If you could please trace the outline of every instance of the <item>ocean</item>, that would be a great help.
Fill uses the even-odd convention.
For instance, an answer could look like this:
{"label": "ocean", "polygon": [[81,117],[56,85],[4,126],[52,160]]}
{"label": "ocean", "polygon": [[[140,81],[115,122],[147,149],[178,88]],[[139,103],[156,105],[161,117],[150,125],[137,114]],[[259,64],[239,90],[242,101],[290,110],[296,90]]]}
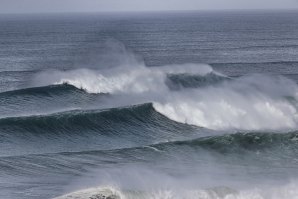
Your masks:
{"label": "ocean", "polygon": [[167,12],[83,14],[36,14],[0,15],[0,199],[210,199],[298,199],[298,11],[250,11]]}

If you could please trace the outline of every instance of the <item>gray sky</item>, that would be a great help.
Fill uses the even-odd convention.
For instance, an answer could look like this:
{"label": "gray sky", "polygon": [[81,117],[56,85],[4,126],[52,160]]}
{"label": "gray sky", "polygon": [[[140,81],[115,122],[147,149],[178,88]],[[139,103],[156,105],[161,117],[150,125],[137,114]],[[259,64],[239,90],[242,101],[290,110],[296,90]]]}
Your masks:
{"label": "gray sky", "polygon": [[0,0],[0,13],[21,13],[66,12],[95,12],[118,11],[149,11],[172,10],[201,10],[234,9],[298,9],[298,0]]}

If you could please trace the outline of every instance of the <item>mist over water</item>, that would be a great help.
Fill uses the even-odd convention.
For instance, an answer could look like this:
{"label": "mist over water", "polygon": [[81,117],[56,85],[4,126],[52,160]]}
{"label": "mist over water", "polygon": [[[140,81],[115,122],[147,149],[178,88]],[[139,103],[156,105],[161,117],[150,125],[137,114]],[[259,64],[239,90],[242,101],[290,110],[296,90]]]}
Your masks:
{"label": "mist over water", "polygon": [[298,100],[297,39],[298,28],[293,27],[298,18],[295,13],[267,13],[249,12],[244,14],[236,13],[174,13],[150,15],[108,16],[101,15],[47,16],[37,20],[29,16],[22,18],[8,16],[0,21],[0,39],[5,45],[5,50],[0,50],[0,168],[0,198],[17,199],[37,198],[62,199],[132,199],[136,198],[155,199],[173,199],[177,198],[192,199],[297,199],[298,173],[297,163],[298,145],[298,127],[297,104]]}
{"label": "mist over water", "polygon": [[[109,68],[97,69],[92,69],[84,68],[65,71],[56,71],[44,72],[37,75],[34,80],[35,86],[46,86],[60,84],[68,84],[84,90],[89,93],[102,94],[111,94],[112,98],[106,107],[128,106],[132,104],[152,103],[156,111],[177,122],[189,124],[216,130],[284,130],[297,128],[297,106],[298,88],[295,82],[282,76],[252,75],[234,78],[230,78],[214,70],[210,65],[204,64],[190,64],[173,65],[154,67],[147,67],[144,63],[135,59],[133,55],[129,52],[122,51],[121,54],[114,54],[116,60],[120,57],[126,57],[124,64],[119,64]],[[174,75],[181,78],[180,80],[171,78]],[[184,77],[185,82],[189,81],[188,85],[182,82]],[[197,79],[192,81],[191,77],[195,77]],[[221,77],[221,81],[214,81]],[[178,89],[170,89],[176,86]],[[204,85],[204,81],[209,82]]]}

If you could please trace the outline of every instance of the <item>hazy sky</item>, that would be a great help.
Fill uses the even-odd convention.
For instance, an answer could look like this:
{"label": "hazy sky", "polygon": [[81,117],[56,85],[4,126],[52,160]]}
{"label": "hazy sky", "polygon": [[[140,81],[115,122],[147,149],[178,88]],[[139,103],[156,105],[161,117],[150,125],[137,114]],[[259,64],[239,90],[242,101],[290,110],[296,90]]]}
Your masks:
{"label": "hazy sky", "polygon": [[0,13],[14,13],[59,12],[94,12],[117,11],[145,11],[174,10],[197,10],[230,9],[298,9],[298,0],[0,0]]}

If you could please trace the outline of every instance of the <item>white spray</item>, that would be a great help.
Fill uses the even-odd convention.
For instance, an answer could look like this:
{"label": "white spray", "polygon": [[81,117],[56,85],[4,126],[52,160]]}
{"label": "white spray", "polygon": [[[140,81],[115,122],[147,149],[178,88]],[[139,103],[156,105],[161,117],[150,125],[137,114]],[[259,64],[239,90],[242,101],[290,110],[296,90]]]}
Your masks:
{"label": "white spray", "polygon": [[211,73],[218,75],[222,75],[213,70],[211,66],[204,64],[188,64],[154,67],[146,67],[144,63],[138,60],[128,52],[124,52],[128,55],[122,65],[103,67],[96,69],[77,69],[65,71],[48,71],[37,75],[33,81],[35,86],[44,86],[54,84],[61,84],[66,83],[90,93],[109,93],[113,95],[113,99],[108,103],[109,107],[127,106],[137,104],[152,102],[155,109],[159,112],[171,119],[180,122],[218,130],[236,129],[247,130],[269,130],[296,129],[298,125],[298,118],[296,104],[298,93],[298,87],[294,82],[283,77],[272,77],[261,75],[246,76],[229,81],[225,81],[219,84],[196,88],[190,88],[177,91],[173,91],[167,86],[166,82],[168,74],[186,74],[204,76]]}

